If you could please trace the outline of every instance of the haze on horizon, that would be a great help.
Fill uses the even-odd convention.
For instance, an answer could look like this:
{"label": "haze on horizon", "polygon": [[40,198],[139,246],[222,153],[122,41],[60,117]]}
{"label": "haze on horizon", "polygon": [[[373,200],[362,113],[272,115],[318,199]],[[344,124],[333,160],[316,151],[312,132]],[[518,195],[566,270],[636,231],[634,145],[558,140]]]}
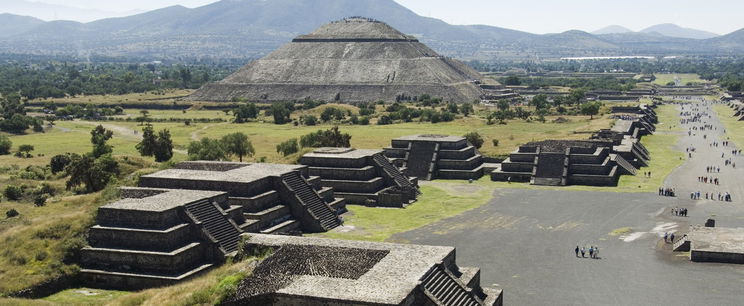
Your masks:
{"label": "haze on horizon", "polygon": [[[719,34],[726,34],[744,28],[744,24],[738,16],[739,12],[744,11],[744,1],[712,0],[703,3],[691,0],[632,0],[620,1],[580,0],[566,0],[562,1],[544,0],[504,1],[474,0],[394,0],[402,5],[423,16],[440,19],[451,24],[483,24],[540,34],[561,32],[574,29],[590,32],[612,25],[618,25],[637,31],[656,24],[669,23]],[[117,1],[83,0],[25,0],[27,1],[72,7],[95,11],[105,16],[119,16],[176,5],[181,5],[192,8],[219,1],[217,0],[139,0]],[[0,2],[0,12],[7,12],[9,4]]]}

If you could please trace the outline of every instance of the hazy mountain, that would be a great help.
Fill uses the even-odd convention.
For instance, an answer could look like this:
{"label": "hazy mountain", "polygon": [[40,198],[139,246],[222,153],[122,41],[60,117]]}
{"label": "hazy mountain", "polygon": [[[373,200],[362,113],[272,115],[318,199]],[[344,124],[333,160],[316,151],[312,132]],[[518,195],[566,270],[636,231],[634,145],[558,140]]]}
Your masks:
{"label": "hazy mountain", "polygon": [[416,35],[423,42],[444,55],[470,59],[530,59],[571,56],[614,55],[664,55],[705,51],[709,53],[719,52],[717,45],[727,53],[744,53],[744,47],[735,49],[744,43],[744,34],[718,37],[710,50],[707,41],[669,37],[653,33],[627,33],[594,35],[580,31],[540,35],[485,25],[451,25],[437,19],[420,16],[392,0],[223,0],[202,7],[192,8],[173,6],[127,17],[111,18],[85,23],[66,21],[45,22],[11,15],[0,15],[0,33],[8,33],[0,36],[0,52],[22,53],[123,56],[159,59],[190,57],[235,58],[246,58],[262,56],[300,34],[309,33],[322,24],[351,16],[365,16],[383,21],[405,33]]}
{"label": "hazy mountain", "polygon": [[0,37],[5,37],[12,36],[24,33],[29,31],[44,23],[44,21],[33,17],[21,16],[4,13],[0,15],[0,33]]}
{"label": "hazy mountain", "polygon": [[49,4],[41,2],[35,2],[23,0],[2,0],[0,3],[0,13],[8,13],[16,15],[29,16],[44,20],[74,20],[87,22],[104,18],[131,15],[142,12],[135,11],[123,12],[114,12],[86,9],[62,5]]}
{"label": "hazy mountain", "polygon": [[616,25],[611,25],[601,29],[591,32],[591,34],[598,35],[609,34],[613,34],[628,33],[633,32],[633,31],[629,29],[622,26]]}
{"label": "hazy mountain", "polygon": [[688,28],[684,28],[674,24],[659,24],[647,28],[640,31],[642,33],[657,33],[665,36],[672,37],[682,38],[699,39],[706,39],[720,36],[717,34],[700,30]]}

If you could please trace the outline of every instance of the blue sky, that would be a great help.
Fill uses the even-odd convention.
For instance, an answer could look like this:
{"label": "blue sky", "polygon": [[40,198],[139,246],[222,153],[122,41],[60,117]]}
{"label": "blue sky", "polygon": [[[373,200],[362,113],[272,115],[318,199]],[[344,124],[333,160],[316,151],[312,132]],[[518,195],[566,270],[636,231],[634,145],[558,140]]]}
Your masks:
{"label": "blue sky", "polygon": [[[744,0],[622,0],[516,0],[395,0],[420,15],[437,18],[453,24],[485,24],[536,33],[560,32],[572,29],[593,31],[608,25],[618,24],[636,31],[651,25],[662,23],[673,23],[683,26],[724,34],[744,28],[744,18],[739,17],[744,13]],[[114,12],[120,12],[136,10],[148,10],[178,4],[190,7],[194,7],[217,1],[214,0],[31,0],[33,1],[72,6]]]}

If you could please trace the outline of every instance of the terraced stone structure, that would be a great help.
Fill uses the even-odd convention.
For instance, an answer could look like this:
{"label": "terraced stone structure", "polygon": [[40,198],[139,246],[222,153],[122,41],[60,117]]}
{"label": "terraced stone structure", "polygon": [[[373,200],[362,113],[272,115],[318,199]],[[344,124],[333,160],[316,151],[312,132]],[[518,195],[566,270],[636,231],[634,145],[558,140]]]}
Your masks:
{"label": "terraced stone structure", "polygon": [[379,101],[398,101],[413,100],[425,94],[453,102],[471,102],[491,95],[492,88],[500,88],[500,84],[492,80],[482,79],[479,73],[461,62],[441,56],[412,36],[406,35],[382,22],[360,17],[354,17],[326,24],[307,35],[300,35],[292,41],[258,60],[253,61],[219,82],[206,84],[186,99],[197,101],[229,101],[237,97],[257,102],[294,101],[307,99],[353,103]]}
{"label": "terraced stone structure", "polygon": [[161,171],[140,177],[140,186],[144,187],[223,191],[228,193],[228,206],[224,212],[245,232],[282,233],[297,231],[310,232],[324,232],[338,226],[340,221],[337,215],[345,210],[345,200],[336,199],[332,188],[320,186],[320,177],[308,175],[308,166],[259,163],[251,164],[245,163],[197,161],[179,163],[171,169]]}
{"label": "terraced stone structure", "polygon": [[690,252],[690,260],[694,262],[710,262],[740,264],[744,264],[744,228],[707,227],[696,225],[690,227],[689,233],[683,235],[677,234],[681,238],[674,242],[673,249],[679,252]]}
{"label": "terraced stone structure", "polygon": [[89,246],[81,250],[81,276],[86,286],[131,290],[172,284],[198,274],[224,261],[225,255],[236,251],[241,230],[224,212],[228,206],[228,195],[224,192],[144,188],[121,188],[122,199],[98,208],[97,225],[90,228],[88,236]]}
{"label": "terraced stone structure", "polygon": [[491,180],[499,181],[529,182],[536,185],[551,185],[556,186],[575,185],[616,186],[620,175],[635,175],[639,169],[648,165],[650,158],[650,153],[640,142],[641,137],[654,132],[658,120],[652,107],[643,106],[637,107],[613,107],[613,113],[617,119],[612,129],[603,129],[593,134],[589,140],[549,140],[529,143],[521,146],[491,172]]}
{"label": "terraced stone structure", "polygon": [[611,186],[616,185],[620,175],[625,174],[635,175],[638,169],[620,155],[614,152],[612,140],[548,140],[525,144],[503,161],[498,168],[491,173],[491,179],[495,181],[527,181],[535,185],[547,185],[560,186],[577,184],[585,185]]}
{"label": "terraced stone structure", "polygon": [[733,109],[734,113],[733,117],[740,118],[737,120],[741,121],[744,121],[744,103],[738,100],[733,100],[728,103],[729,107]]}
{"label": "terraced stone structure", "polygon": [[347,204],[357,204],[370,206],[403,207],[413,202],[419,193],[417,179],[406,176],[382,154],[383,150],[365,150],[349,148],[320,148],[301,157],[300,163],[308,166],[308,175],[320,177],[320,186],[333,188],[336,196],[345,199]]}
{"label": "terraced stone structure", "polygon": [[408,176],[417,178],[421,180],[446,179],[477,179],[481,177],[487,167],[483,161],[483,157],[472,144],[463,137],[457,136],[435,135],[413,135],[393,139],[391,147],[384,148],[384,154]]}
{"label": "terraced stone structure", "polygon": [[457,266],[455,259],[455,249],[450,247],[384,243],[256,234],[246,235],[246,252],[250,253],[270,249],[274,250],[272,254],[254,269],[253,274],[239,283],[236,294],[227,300],[227,305],[373,305],[465,305],[469,306],[488,305],[503,305],[502,289],[494,288],[482,288],[480,284],[480,269]]}

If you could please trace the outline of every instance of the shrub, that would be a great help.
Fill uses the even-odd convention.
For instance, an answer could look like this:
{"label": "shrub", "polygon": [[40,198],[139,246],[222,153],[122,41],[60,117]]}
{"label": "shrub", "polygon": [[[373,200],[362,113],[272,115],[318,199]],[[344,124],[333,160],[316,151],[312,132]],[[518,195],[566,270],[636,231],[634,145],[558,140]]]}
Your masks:
{"label": "shrub", "polygon": [[4,135],[0,135],[0,155],[5,155],[10,154],[10,151],[12,146],[12,142],[8,137]]}
{"label": "shrub", "polygon": [[39,194],[41,195],[36,195],[33,200],[35,206],[40,207],[45,205],[48,198],[49,197],[45,194]]}
{"label": "shrub", "polygon": [[493,146],[495,147],[499,145],[499,140],[497,139],[492,139]]}
{"label": "shrub", "polygon": [[23,189],[19,186],[11,185],[7,185],[3,193],[5,197],[9,200],[15,201],[20,200],[23,195]]}
{"label": "shrub", "polygon": [[479,149],[481,148],[484,142],[484,140],[481,135],[477,132],[471,132],[464,135],[468,142],[474,146]]}
{"label": "shrub", "polygon": [[284,157],[295,153],[299,151],[299,149],[298,142],[296,138],[293,138],[288,140],[277,145],[276,149],[278,153],[282,153]]}
{"label": "shrub", "polygon": [[341,133],[338,128],[338,126],[334,126],[334,127],[328,130],[319,130],[315,132],[305,135],[300,138],[300,145],[303,147],[351,147],[350,143],[351,135],[345,133]]}
{"label": "shrub", "polygon": [[382,115],[378,120],[377,124],[380,125],[388,125],[393,123],[391,117],[386,115]]}
{"label": "shrub", "polygon": [[66,166],[70,164],[71,160],[69,154],[62,154],[54,156],[53,156],[50,162],[50,168],[53,174],[59,173],[60,172],[64,170]]}
{"label": "shrub", "polygon": [[43,167],[37,166],[29,166],[24,169],[18,173],[17,177],[28,180],[44,180],[48,177],[47,169]]}
{"label": "shrub", "polygon": [[305,125],[309,126],[313,126],[316,125],[318,120],[316,116],[312,115],[306,115],[301,118],[301,122]]}
{"label": "shrub", "polygon": [[6,218],[11,218],[16,217],[20,215],[18,211],[15,209],[10,209],[6,211]]}

